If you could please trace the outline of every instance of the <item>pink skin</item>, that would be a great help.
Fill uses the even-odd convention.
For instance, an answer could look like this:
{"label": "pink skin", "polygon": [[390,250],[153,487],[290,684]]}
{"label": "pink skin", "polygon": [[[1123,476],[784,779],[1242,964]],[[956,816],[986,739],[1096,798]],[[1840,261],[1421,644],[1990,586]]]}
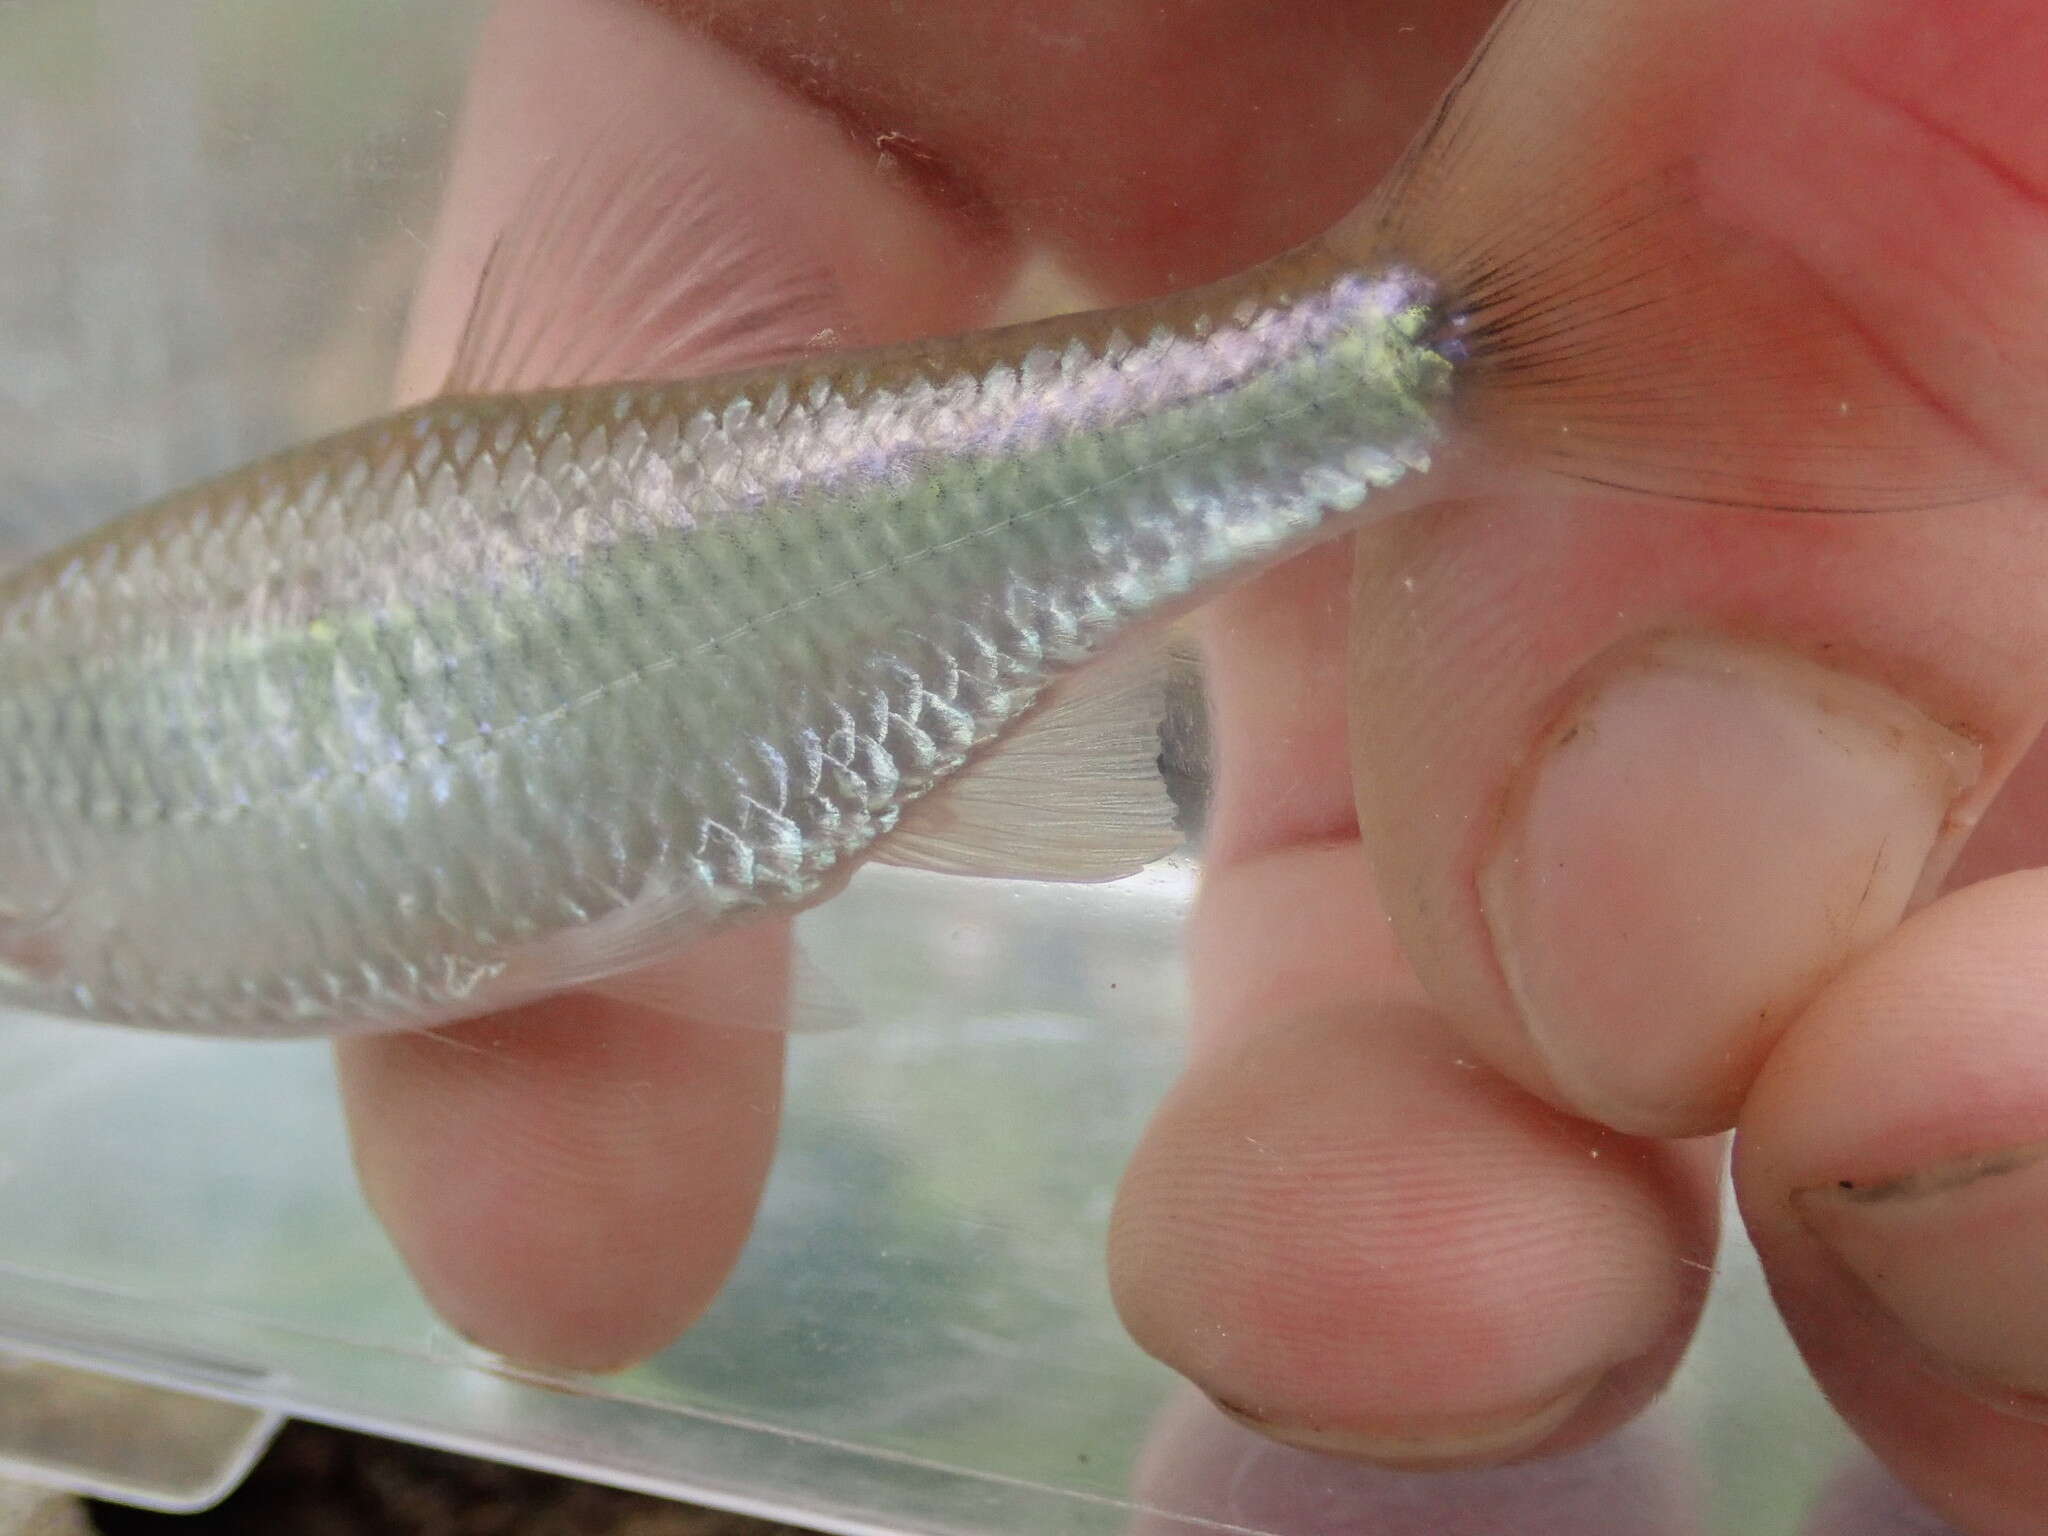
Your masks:
{"label": "pink skin", "polygon": [[[1133,1495],[1150,1509],[1132,1519],[1129,1536],[1179,1536],[1189,1528],[1183,1514],[1241,1528],[1307,1533],[1328,1531],[1388,1536],[1439,1536],[1445,1532],[1512,1532],[1516,1536],[1706,1536],[1708,1499],[1680,1415],[1653,1409],[1620,1432],[1540,1466],[1472,1468],[1424,1479],[1367,1463],[1348,1465],[1272,1441],[1241,1427],[1193,1392],[1184,1393],[1161,1413],[1133,1474]],[[1909,1536],[1886,1525],[1814,1525],[1807,1536]]]}
{"label": "pink skin", "polygon": [[[2048,772],[2022,761],[2048,701],[2048,558],[2037,497],[1931,514],[1824,521],[1550,495],[1446,505],[1307,558],[1220,603],[1205,619],[1222,764],[1208,878],[1190,936],[1198,1036],[1186,1073],[1134,1159],[1109,1254],[1118,1299],[1138,1342],[1274,1437],[1407,1466],[1480,1463],[1567,1450],[1634,1415],[1665,1380],[1696,1318],[1714,1237],[1716,1142],[1661,1139],[1741,1126],[1737,1184],[1784,1309],[1823,1384],[1872,1444],[1964,1530],[2016,1532],[2048,1496],[2048,1343],[2014,1310],[2048,1281],[2048,1253],[1994,1234],[2048,1226],[2048,1179],[2015,1173],[1905,1205],[1792,1196],[2048,1139],[2048,1058],[2037,1023],[2048,882],[2029,876],[1937,901],[1950,860],[1973,877],[2040,857]],[[431,388],[520,167],[627,100],[722,126],[795,234],[836,266],[853,331],[870,340],[950,328],[989,315],[1031,243],[1112,297],[1211,272],[1311,232],[1384,166],[1484,20],[1483,6],[1400,7],[1205,3],[1183,37],[1156,36],[1150,3],[1093,5],[1099,48],[1071,65],[1053,19],[983,0],[913,23],[888,4],[673,5],[712,22],[722,47],[617,0],[511,0],[493,30],[420,312],[407,388]],[[483,1054],[407,1039],[346,1046],[345,1081],[366,1187],[431,1297],[464,1332],[517,1358],[602,1369],[645,1355],[696,1318],[737,1254],[770,1152],[780,1050],[764,1035],[721,1031],[711,986],[676,994],[673,1018],[579,997],[442,1032]],[[2030,109],[2048,52],[2048,18],[2022,0],[1737,0],[1767,40],[1698,162],[1725,215],[1804,262],[1928,398],[2030,485],[2048,473],[2038,408],[2048,389],[2048,138]],[[1225,172],[1160,200],[1185,130]],[[765,929],[735,963],[756,975],[780,936]],[[1024,82],[1056,82],[1041,123]],[[1983,1378],[1992,1358],[2030,1392]],[[1886,1266],[1902,1240],[1921,1270]],[[1278,170],[1249,147],[1294,150]]]}

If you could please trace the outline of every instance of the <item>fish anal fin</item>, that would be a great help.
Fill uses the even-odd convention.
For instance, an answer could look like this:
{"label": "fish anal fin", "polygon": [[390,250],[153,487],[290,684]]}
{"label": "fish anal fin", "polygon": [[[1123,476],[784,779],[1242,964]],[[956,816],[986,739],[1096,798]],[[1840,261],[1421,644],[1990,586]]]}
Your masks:
{"label": "fish anal fin", "polygon": [[1094,883],[1128,876],[1174,851],[1183,842],[1177,811],[1162,775],[1160,726],[1165,713],[1168,656],[1158,637],[1146,633],[1057,683],[1021,723],[938,789],[913,805],[875,852],[876,861],[944,873]]}
{"label": "fish anal fin", "polygon": [[846,340],[843,307],[827,266],[804,249],[800,222],[785,218],[719,169],[712,145],[681,136],[673,123],[624,112],[580,146],[558,154],[539,168],[484,261],[442,394],[475,395],[603,382],[656,381],[763,366]]}

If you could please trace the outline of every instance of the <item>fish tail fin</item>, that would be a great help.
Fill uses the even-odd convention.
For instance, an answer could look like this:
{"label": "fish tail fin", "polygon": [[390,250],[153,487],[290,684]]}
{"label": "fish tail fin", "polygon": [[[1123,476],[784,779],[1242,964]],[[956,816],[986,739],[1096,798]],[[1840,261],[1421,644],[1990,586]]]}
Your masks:
{"label": "fish tail fin", "polygon": [[1440,348],[1461,365],[1456,420],[1488,452],[1583,483],[1682,500],[1792,510],[1888,510],[1981,500],[2014,488],[2013,477],[1882,352],[1851,310],[1799,261],[1729,213],[1715,186],[1732,169],[1715,157],[1717,113],[1729,110],[1746,50],[1758,46],[1756,0],[1515,0],[1440,105],[1426,130],[1378,193],[1328,238],[1345,261],[1410,264],[1440,284]]}

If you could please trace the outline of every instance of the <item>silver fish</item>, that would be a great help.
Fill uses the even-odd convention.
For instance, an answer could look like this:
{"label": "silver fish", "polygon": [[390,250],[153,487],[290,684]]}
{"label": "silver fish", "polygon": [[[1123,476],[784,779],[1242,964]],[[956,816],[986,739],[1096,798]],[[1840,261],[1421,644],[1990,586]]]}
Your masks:
{"label": "silver fish", "polygon": [[[1175,846],[1174,811],[1157,771],[1159,624],[1218,589],[1375,514],[1413,505],[1446,449],[1643,492],[1766,505],[1859,507],[1952,481],[1955,456],[1878,369],[1813,327],[1798,274],[1762,270],[1779,291],[1730,293],[1730,255],[1656,158],[1660,129],[1619,174],[1588,146],[1621,141],[1691,60],[1641,60],[1625,89],[1608,75],[1641,7],[1614,0],[1557,15],[1531,1],[1512,12],[1391,183],[1326,237],[1217,287],[1091,315],[681,382],[597,382],[525,395],[489,392],[517,303],[517,259],[495,264],[448,395],[192,488],[10,576],[0,597],[0,999],[51,1012],[192,1032],[299,1033],[422,1025],[629,973],[705,933],[829,896],[864,857],[968,873],[1099,880],[1131,872]],[[1769,417],[1768,455],[1697,446],[1699,424],[1735,409]],[[1552,120],[1547,146],[1517,120],[1536,92]]]}

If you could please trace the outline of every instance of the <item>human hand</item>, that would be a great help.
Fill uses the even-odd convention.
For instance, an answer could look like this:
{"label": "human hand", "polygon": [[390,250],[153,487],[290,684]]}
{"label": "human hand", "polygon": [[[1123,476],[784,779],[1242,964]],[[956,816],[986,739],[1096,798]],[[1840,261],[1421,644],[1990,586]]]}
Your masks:
{"label": "human hand", "polygon": [[[1738,1185],[1788,1318],[1842,1408],[1903,1473],[1988,1531],[2040,1501],[2029,1393],[2048,1392],[2048,1349],[2030,1320],[2040,1254],[2023,1243],[2030,1173],[1878,1201],[1842,1189],[2048,1137],[2048,1068],[2028,1040],[2040,879],[2023,875],[1940,902],[1888,937],[1922,874],[1928,890],[2036,730],[2047,621],[2028,501],[1868,519],[1804,518],[1538,492],[1441,508],[1309,557],[1216,605],[1204,620],[1221,774],[1191,952],[1199,1002],[1194,1055],[1126,1181],[1111,1256],[1120,1302],[1139,1341],[1269,1433],[1374,1459],[1440,1464],[1567,1448],[1632,1414],[1661,1385],[1688,1338],[1712,1266],[1719,1146],[1690,1138],[1741,1121]],[[485,53],[407,377],[428,389],[452,348],[478,264],[533,166],[630,102],[675,116],[836,279],[861,340],[957,329],[1065,290],[1123,299],[1216,276],[1326,226],[1390,161],[1487,20],[1484,8],[1204,2],[1163,25],[1148,6],[890,8],[676,3],[684,28],[620,0],[513,0]],[[717,976],[778,965],[779,930],[738,935],[664,1016],[580,995],[436,1033],[345,1046],[345,1078],[366,1187],[431,1296],[463,1331],[516,1357],[601,1369],[654,1350],[706,1305],[741,1244],[772,1146],[779,1044],[718,1026]],[[2038,194],[2048,170],[2026,112],[2048,31],[2010,0],[1925,13],[1899,4],[1796,7],[1702,155],[1733,219],[1811,267],[1845,310],[1948,413],[2035,483],[2048,457],[2028,427],[2048,388],[2048,346],[2024,329],[2048,280]],[[2026,864],[2039,811],[2022,772],[1962,868]],[[1924,1343],[1970,1374],[1967,1387],[1925,1364]]]}

